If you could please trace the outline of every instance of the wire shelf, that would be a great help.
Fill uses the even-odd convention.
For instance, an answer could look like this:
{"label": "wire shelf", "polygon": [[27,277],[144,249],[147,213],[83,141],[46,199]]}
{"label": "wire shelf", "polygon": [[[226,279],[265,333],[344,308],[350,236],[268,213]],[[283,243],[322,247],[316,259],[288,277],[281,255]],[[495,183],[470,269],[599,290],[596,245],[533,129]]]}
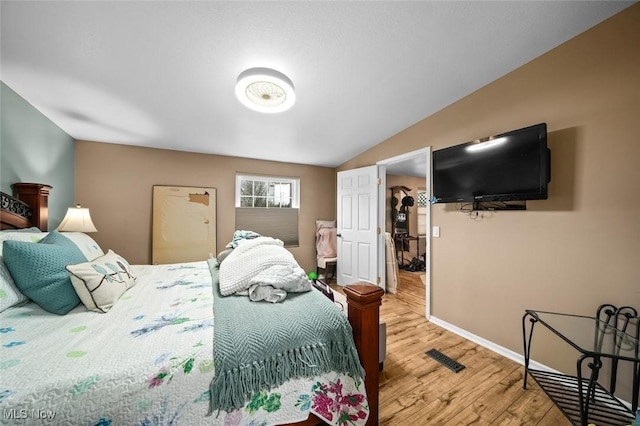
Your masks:
{"label": "wire shelf", "polygon": [[[581,421],[579,397],[579,387],[577,377],[538,370],[528,369],[529,373],[542,389],[574,425],[582,425]],[[594,396],[589,402],[588,423],[593,423],[599,426],[624,426],[632,424],[635,418],[633,413],[617,399],[609,394],[600,384],[596,382]],[[582,394],[586,397],[588,389],[589,380],[582,379]]]}

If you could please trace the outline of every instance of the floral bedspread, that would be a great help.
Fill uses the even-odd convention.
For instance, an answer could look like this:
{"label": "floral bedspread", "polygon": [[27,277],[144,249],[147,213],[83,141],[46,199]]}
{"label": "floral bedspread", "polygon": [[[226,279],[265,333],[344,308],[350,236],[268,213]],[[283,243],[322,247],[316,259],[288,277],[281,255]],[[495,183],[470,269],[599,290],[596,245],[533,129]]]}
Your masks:
{"label": "floral bedspread", "polygon": [[109,425],[267,425],[303,421],[312,411],[331,424],[348,425],[364,424],[369,412],[363,383],[342,374],[332,373],[309,379],[293,379],[277,388],[258,393],[241,409],[231,412],[215,412],[209,417],[209,387],[215,372],[212,349],[214,326],[212,307],[211,277],[205,261],[175,265],[133,266],[138,278],[136,285],[121,297],[107,314],[87,311],[82,304],[63,317],[48,313],[32,303],[8,309],[0,315],[0,424],[14,424],[18,421],[42,424]]}

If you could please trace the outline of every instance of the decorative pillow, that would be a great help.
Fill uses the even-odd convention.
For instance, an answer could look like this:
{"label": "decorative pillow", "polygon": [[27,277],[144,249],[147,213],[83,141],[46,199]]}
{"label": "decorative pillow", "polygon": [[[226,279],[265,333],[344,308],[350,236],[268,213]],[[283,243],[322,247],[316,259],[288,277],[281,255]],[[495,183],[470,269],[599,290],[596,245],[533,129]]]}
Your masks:
{"label": "decorative pillow", "polygon": [[133,274],[129,263],[110,249],[107,254],[88,262],[75,265],[68,265],[67,269],[71,275],[71,282],[82,302],[89,310],[106,313],[127,290],[135,285],[136,278]]}
{"label": "decorative pillow", "polygon": [[42,232],[35,227],[17,230],[6,230],[0,231],[0,312],[21,303],[25,302],[29,299],[19,291],[4,263],[2,254],[3,248],[3,241],[11,240],[16,241],[37,242],[48,234]]}
{"label": "decorative pillow", "polygon": [[80,250],[85,256],[88,260],[92,260],[104,255],[105,254],[98,244],[97,244],[93,238],[86,234],[81,232],[62,232],[62,234],[73,242]]}
{"label": "decorative pillow", "polygon": [[11,307],[24,302],[28,300],[28,298],[22,294],[16,286],[9,272],[4,265],[3,262],[0,266],[0,312],[1,312]]}
{"label": "decorative pillow", "polygon": [[75,248],[75,252],[79,252],[85,260],[89,260],[82,252],[75,243],[56,230],[54,230],[47,235],[38,242],[41,244],[49,244],[67,248],[74,250]]}
{"label": "decorative pillow", "polygon": [[86,258],[74,243],[56,231],[52,231],[38,243],[8,240],[4,242],[4,261],[16,285],[21,292],[40,306],[49,312],[62,315],[67,313],[81,302],[72,285],[66,265],[85,262]]}

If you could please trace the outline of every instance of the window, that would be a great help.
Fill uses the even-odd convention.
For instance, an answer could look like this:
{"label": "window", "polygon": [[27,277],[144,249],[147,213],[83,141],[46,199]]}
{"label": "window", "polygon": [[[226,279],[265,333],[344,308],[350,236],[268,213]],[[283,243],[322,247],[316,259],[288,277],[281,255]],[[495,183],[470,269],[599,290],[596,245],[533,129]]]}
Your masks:
{"label": "window", "polygon": [[267,208],[299,208],[299,179],[293,178],[252,176],[244,175],[236,175],[236,207]]}
{"label": "window", "polygon": [[257,176],[238,174],[236,178],[236,194],[235,198],[236,216],[236,230],[251,230],[262,235],[280,239],[288,246],[298,246],[299,178]]}
{"label": "window", "polygon": [[420,207],[427,207],[428,202],[426,189],[421,188],[417,188],[417,206]]}
{"label": "window", "polygon": [[427,230],[426,221],[426,211],[428,203],[427,194],[426,189],[418,188],[417,191],[417,217],[418,221],[417,223],[418,231],[418,235],[426,235]]}

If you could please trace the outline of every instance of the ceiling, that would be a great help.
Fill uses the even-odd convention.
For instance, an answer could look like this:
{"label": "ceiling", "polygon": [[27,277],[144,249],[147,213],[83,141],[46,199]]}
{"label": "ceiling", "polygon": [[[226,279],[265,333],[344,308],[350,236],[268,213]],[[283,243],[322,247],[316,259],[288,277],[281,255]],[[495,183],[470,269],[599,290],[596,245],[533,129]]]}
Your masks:
{"label": "ceiling", "polygon": [[[322,1],[245,2],[147,1],[127,2],[53,1],[2,1],[0,5],[1,23],[1,78],[5,83],[75,139],[124,144],[335,167],[560,44],[629,6],[633,2],[591,1],[352,2]],[[292,109],[279,114],[263,114],[247,109],[235,98],[234,87],[240,72],[253,67],[270,67],[287,75],[295,85],[297,99]]]}

